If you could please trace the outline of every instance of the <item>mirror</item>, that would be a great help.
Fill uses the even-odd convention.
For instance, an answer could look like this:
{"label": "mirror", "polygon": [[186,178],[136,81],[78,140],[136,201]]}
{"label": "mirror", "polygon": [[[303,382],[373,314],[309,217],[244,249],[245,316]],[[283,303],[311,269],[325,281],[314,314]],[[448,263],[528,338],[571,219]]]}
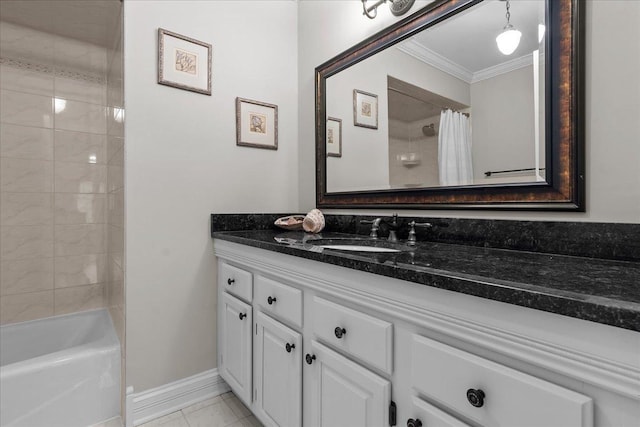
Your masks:
{"label": "mirror", "polygon": [[[408,18],[360,43],[317,68],[316,123],[317,203],[319,207],[472,208],[584,210],[583,135],[581,127],[583,17],[578,12],[578,1],[502,0],[435,1]],[[521,32],[520,42],[513,53],[506,55],[497,48],[496,37],[508,22]]]}

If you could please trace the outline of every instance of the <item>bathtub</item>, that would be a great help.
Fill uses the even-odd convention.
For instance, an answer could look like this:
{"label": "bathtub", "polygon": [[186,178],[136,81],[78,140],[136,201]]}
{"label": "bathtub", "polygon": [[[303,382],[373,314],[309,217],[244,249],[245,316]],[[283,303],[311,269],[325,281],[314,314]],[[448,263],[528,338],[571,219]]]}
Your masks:
{"label": "bathtub", "polygon": [[0,427],[85,427],[120,415],[120,345],[108,311],[102,309],[1,326],[0,334]]}

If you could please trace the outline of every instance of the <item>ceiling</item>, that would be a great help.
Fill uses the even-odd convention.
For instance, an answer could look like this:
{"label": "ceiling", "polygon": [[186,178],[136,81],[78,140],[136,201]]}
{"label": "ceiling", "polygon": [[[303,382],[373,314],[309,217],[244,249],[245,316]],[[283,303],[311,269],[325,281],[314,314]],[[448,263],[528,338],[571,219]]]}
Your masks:
{"label": "ceiling", "polygon": [[544,23],[545,2],[541,0],[510,0],[511,24],[523,33],[519,46],[513,54],[506,56],[498,51],[495,38],[502,30],[506,23],[506,2],[497,0],[487,0],[412,37],[409,43],[415,43],[473,74],[526,55],[539,48],[538,39],[538,23]]}
{"label": "ceiling", "polygon": [[389,118],[404,122],[409,123],[431,117],[439,116],[443,108],[450,108],[456,110],[465,110],[468,106],[411,84],[388,75],[388,112]]}
{"label": "ceiling", "polygon": [[49,33],[84,41],[98,46],[109,47],[110,41],[109,36],[118,21],[122,4],[121,0],[0,0],[0,20],[32,28]]}

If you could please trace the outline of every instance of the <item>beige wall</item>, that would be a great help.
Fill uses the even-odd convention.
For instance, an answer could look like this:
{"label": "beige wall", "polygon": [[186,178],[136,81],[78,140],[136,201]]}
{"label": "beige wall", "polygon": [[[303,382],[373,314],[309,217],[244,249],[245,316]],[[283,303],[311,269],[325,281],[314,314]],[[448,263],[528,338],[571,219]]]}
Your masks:
{"label": "beige wall", "polygon": [[535,134],[534,129],[535,118],[534,103],[533,66],[527,66],[470,85],[471,99],[471,118],[473,139],[472,150],[474,182],[480,184],[494,184],[503,180],[510,182],[520,178],[527,182],[535,181],[535,172],[504,175],[496,175],[486,178],[484,172],[528,168],[535,168]]}
{"label": "beige wall", "polygon": [[[586,213],[487,212],[469,211],[397,211],[402,214],[480,218],[622,222],[640,223],[640,158],[640,105],[638,101],[640,87],[640,2],[620,0],[591,0],[586,2],[586,69],[585,94],[586,116],[584,121],[586,129]],[[299,142],[300,211],[304,211],[315,205],[314,190],[314,147],[314,68],[356,43],[373,34],[396,19],[383,8],[376,20],[372,21],[361,15],[361,1],[299,1]],[[388,214],[388,211],[358,209],[357,213]]]}
{"label": "beige wall", "polygon": [[[127,382],[137,392],[177,380],[216,367],[216,273],[209,228],[209,213],[296,211],[298,202],[296,171],[297,155],[297,3],[292,1],[124,1],[125,10],[126,196],[126,266]],[[213,44],[213,94],[208,96],[156,84],[157,31],[159,27]],[[276,104],[279,108],[279,145],[277,151],[236,146],[235,105],[236,96]]]}
{"label": "beige wall", "polygon": [[0,26],[0,125],[0,323],[10,323],[105,306],[106,258],[107,169],[106,70],[106,52],[104,48],[3,22]]}
{"label": "beige wall", "polygon": [[[388,188],[390,184],[389,172],[389,146],[388,99],[388,75],[413,85],[436,92],[440,95],[468,105],[470,101],[468,84],[397,49],[389,49],[365,60],[327,79],[327,93],[336,95],[327,98],[327,116],[341,118],[343,122],[342,134],[343,136],[342,157],[331,157],[327,159],[327,187],[329,191],[347,191]],[[353,89],[361,90],[378,96],[378,130],[354,126],[353,111]]]}

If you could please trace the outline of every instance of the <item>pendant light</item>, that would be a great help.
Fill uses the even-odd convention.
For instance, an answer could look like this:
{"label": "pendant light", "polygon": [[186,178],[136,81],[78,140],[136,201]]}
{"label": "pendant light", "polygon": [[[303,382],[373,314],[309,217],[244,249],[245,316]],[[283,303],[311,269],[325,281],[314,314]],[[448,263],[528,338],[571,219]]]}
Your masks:
{"label": "pendant light", "polygon": [[496,37],[496,41],[499,51],[505,55],[510,55],[515,51],[519,44],[522,33],[516,29],[510,23],[510,4],[509,0],[506,0],[506,13],[507,23],[503,29],[503,32]]}

